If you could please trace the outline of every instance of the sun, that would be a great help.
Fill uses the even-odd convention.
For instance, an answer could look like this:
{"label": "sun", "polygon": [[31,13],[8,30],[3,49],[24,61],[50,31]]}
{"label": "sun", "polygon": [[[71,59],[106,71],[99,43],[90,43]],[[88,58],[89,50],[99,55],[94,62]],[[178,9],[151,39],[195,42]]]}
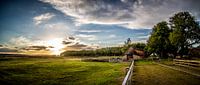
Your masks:
{"label": "sun", "polygon": [[48,39],[47,44],[54,47],[49,49],[51,50],[49,51],[52,51],[52,54],[57,55],[61,55],[59,54],[63,52],[62,48],[63,50],[64,46],[62,43],[62,39],[60,38],[56,38],[54,39],[49,40]]}

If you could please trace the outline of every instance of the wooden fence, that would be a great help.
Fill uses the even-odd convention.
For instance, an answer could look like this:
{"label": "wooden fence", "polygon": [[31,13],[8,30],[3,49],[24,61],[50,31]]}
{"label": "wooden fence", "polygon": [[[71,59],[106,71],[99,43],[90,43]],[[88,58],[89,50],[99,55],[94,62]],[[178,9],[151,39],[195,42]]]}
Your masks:
{"label": "wooden fence", "polygon": [[173,59],[173,64],[176,65],[187,67],[198,69],[199,69],[200,65],[200,61],[190,60],[185,60]]}
{"label": "wooden fence", "polygon": [[134,65],[134,59],[131,63],[127,73],[122,83],[122,85],[131,85],[132,83],[132,78]]}

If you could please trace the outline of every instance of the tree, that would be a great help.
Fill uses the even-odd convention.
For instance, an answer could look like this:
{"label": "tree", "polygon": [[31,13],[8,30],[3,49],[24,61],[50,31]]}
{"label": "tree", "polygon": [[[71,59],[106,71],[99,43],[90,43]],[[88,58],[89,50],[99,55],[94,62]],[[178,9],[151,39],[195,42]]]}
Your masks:
{"label": "tree", "polygon": [[195,20],[194,16],[191,16],[189,12],[180,12],[174,15],[174,16],[170,18],[169,23],[173,32],[170,33],[169,39],[172,45],[178,54],[180,54],[181,58],[184,54],[188,54],[188,48],[192,47],[192,45],[200,43],[200,30],[199,23],[196,21]]}
{"label": "tree", "polygon": [[168,48],[170,47],[169,38],[168,40],[169,34],[171,31],[168,26],[167,22],[163,21],[164,22],[161,22],[155,25],[153,28],[151,35],[149,39],[146,47],[145,48],[145,49],[147,53],[147,54],[156,53],[158,55],[160,56],[158,57],[163,57],[161,58],[165,57],[168,52]]}
{"label": "tree", "polygon": [[125,45],[127,45],[131,44],[131,39],[129,37],[126,42],[125,40]]}
{"label": "tree", "polygon": [[131,46],[131,39],[129,37],[125,42],[124,40],[124,45],[122,49],[121,50],[124,54]]}
{"label": "tree", "polygon": [[146,45],[145,43],[133,43],[131,47],[135,49],[141,50],[145,50],[144,49]]}

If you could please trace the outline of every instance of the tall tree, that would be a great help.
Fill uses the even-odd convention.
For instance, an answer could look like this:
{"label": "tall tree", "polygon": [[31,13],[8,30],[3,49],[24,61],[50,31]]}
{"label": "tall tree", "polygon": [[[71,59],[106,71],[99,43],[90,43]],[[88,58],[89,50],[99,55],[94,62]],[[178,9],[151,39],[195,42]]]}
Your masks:
{"label": "tall tree", "polygon": [[125,42],[124,40],[124,45],[122,49],[121,50],[124,54],[129,48],[130,46],[131,48],[131,39],[129,37]]}
{"label": "tall tree", "polygon": [[169,45],[169,39],[168,39],[170,31],[171,31],[168,26],[167,22],[163,21],[164,22],[161,22],[155,25],[153,28],[151,35],[149,39],[146,47],[145,48],[145,49],[149,54],[154,53],[155,53],[161,57],[165,57],[168,51]]}
{"label": "tall tree", "polygon": [[127,45],[131,44],[131,39],[129,38],[128,37],[127,41],[124,42],[126,46]]}
{"label": "tall tree", "polygon": [[174,48],[178,51],[176,52],[182,56],[185,54],[188,54],[188,48],[191,47],[192,47],[192,45],[200,43],[200,30],[199,23],[195,20],[194,16],[191,16],[189,12],[180,12],[174,15],[174,16],[170,18],[169,23],[171,27],[171,28],[173,31],[174,32],[170,33],[169,39]]}

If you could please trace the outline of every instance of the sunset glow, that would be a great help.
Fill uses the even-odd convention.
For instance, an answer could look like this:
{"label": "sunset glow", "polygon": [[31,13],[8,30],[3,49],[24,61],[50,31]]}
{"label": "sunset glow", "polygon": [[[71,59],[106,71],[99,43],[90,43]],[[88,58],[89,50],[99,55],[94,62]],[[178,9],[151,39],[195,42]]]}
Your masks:
{"label": "sunset glow", "polygon": [[58,55],[62,52],[63,52],[64,45],[62,43],[62,39],[60,38],[55,38],[57,39],[48,40],[47,43],[49,46],[52,46],[52,48],[49,48],[52,53],[52,54],[57,55]]}

